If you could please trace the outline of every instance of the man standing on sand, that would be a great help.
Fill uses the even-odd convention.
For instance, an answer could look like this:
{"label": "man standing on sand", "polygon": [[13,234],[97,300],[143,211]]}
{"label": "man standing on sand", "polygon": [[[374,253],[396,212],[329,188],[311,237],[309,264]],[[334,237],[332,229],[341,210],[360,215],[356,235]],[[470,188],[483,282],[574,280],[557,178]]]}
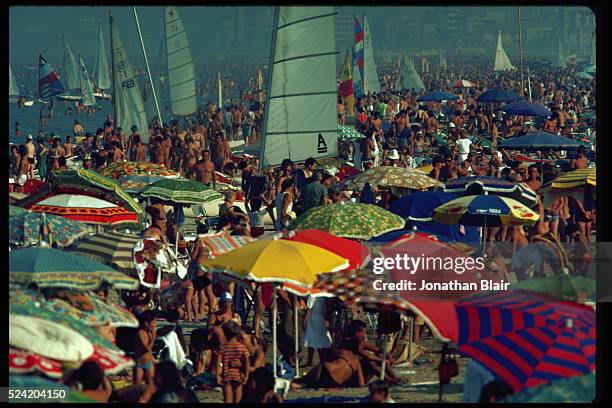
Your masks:
{"label": "man standing on sand", "polygon": [[134,140],[136,135],[137,136],[140,144],[141,139],[138,132],[138,128],[136,126],[132,126],[131,129],[131,135],[129,136],[128,145],[129,157],[130,161],[138,161],[136,158],[136,148],[137,144]]}
{"label": "man standing on sand", "polygon": [[132,161],[141,162],[146,162],[146,150],[145,146],[141,143],[141,140],[140,135],[136,134],[134,135],[133,136],[132,141],[134,148],[134,160]]}
{"label": "man standing on sand", "polygon": [[210,159],[210,151],[206,149],[202,153],[202,159],[199,161],[197,163],[192,174],[194,177],[194,179],[211,188],[211,181],[212,183],[212,188],[216,190],[216,178],[215,167],[214,163]]}
{"label": "man standing on sand", "polygon": [[[238,132],[240,128],[242,121],[242,113],[238,107],[236,107],[232,113],[232,140],[238,140]],[[229,137],[229,134],[226,136]]]}
{"label": "man standing on sand", "polygon": [[33,178],[34,176],[35,155],[36,149],[35,145],[33,144],[32,139],[33,139],[31,134],[30,133],[27,137],[27,141],[25,145],[26,150],[26,154],[27,160],[29,164],[29,178]]}

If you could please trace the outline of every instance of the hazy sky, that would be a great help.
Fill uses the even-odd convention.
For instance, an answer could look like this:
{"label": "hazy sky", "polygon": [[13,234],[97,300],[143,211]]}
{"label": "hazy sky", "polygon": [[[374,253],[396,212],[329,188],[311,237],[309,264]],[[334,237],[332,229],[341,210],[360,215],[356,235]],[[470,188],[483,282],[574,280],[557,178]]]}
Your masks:
{"label": "hazy sky", "polygon": [[[352,15],[367,15],[371,28],[376,51],[384,48],[413,52],[428,48],[452,51],[461,46],[468,50],[480,44],[487,52],[494,53],[497,31],[503,31],[505,48],[511,58],[518,52],[516,7],[337,7],[336,28],[337,45],[341,55],[352,45]],[[108,12],[111,11],[117,22],[121,36],[135,65],[141,63],[142,57],[131,7],[51,6],[10,7],[9,52],[11,65],[37,65],[37,57],[40,52],[54,65],[61,64],[63,52],[62,39],[63,34],[75,54],[81,54],[88,65],[92,64],[96,54],[98,21],[102,23],[108,52],[110,47],[109,40]],[[273,8],[269,6],[249,7],[177,7],[182,17],[195,60],[200,62],[222,53],[229,57],[250,51],[252,58],[267,59],[273,14]],[[523,45],[525,52],[543,52],[555,47],[560,29],[568,32],[563,41],[577,49],[579,40],[568,37],[578,32],[575,22],[581,19],[588,20],[589,10],[585,8],[555,7],[522,7],[523,25]],[[159,50],[163,33],[163,7],[138,6],[141,27],[150,62],[154,64]],[[582,35],[585,39],[593,29],[585,25]],[[565,20],[560,18],[562,9],[566,10]]]}

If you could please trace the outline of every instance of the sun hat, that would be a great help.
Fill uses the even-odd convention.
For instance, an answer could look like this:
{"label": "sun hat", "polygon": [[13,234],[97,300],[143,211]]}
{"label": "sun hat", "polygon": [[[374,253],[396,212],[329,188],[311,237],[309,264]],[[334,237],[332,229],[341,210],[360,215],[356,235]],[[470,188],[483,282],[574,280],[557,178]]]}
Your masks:
{"label": "sun hat", "polygon": [[398,160],[400,158],[397,149],[392,149],[388,156],[389,159],[394,160]]}
{"label": "sun hat", "polygon": [[450,128],[455,128],[456,126],[454,122],[450,122],[449,125]]}

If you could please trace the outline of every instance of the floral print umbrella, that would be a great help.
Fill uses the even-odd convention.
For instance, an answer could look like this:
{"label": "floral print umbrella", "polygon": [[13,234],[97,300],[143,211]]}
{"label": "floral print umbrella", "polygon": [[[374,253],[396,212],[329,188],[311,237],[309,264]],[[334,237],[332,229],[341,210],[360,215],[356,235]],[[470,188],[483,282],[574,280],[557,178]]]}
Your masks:
{"label": "floral print umbrella", "polygon": [[166,177],[178,177],[179,175],[175,172],[168,169],[163,166],[158,165],[146,162],[112,162],[99,172],[103,176],[118,179],[123,176],[142,175],[148,175]]}
{"label": "floral print umbrella", "polygon": [[293,221],[289,228],[295,230],[305,230],[318,229],[340,237],[368,240],[384,233],[404,228],[405,221],[400,217],[378,206],[360,203],[337,203],[320,206],[310,209]]}
{"label": "floral print umbrella", "polygon": [[220,193],[196,180],[172,179],[164,179],[153,184],[141,191],[141,195],[145,197],[154,197],[177,204],[199,204],[224,198]]}
{"label": "floral print umbrella", "polygon": [[163,179],[163,177],[159,176],[155,176],[147,174],[138,174],[140,175],[122,176],[117,180],[117,184],[128,193],[138,193],[150,185],[154,183]]}
{"label": "floral print umbrella", "polygon": [[422,190],[432,187],[445,185],[443,183],[433,178],[421,171],[414,169],[400,167],[380,166],[368,170],[364,172],[345,179],[343,183],[350,189],[361,189],[368,183],[382,187],[395,187]]}
{"label": "floral print umbrella", "polygon": [[92,232],[90,228],[84,224],[64,217],[34,212],[21,208],[13,206],[9,206],[9,243],[27,246],[32,245],[45,241],[50,245],[56,245],[61,248],[68,246]]}

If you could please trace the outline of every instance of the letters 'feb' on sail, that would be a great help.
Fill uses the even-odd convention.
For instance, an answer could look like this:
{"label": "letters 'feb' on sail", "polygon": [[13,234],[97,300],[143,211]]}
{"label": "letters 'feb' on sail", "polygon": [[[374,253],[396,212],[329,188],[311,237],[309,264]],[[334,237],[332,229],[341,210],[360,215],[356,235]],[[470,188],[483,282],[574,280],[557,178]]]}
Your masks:
{"label": "letters 'feb' on sail", "polygon": [[272,44],[274,57],[271,72],[270,93],[267,99],[268,110],[261,153],[262,166],[267,167],[279,164],[287,157],[294,161],[301,161],[310,157],[319,158],[337,155],[338,147],[337,124],[337,105],[336,58],[334,18],[335,14],[333,7],[299,7],[281,6],[277,12],[276,41]]}
{"label": "letters 'feb' on sail", "polygon": [[149,134],[147,121],[141,96],[133,68],[129,62],[127,53],[119,34],[116,24],[111,15],[110,20],[113,73],[113,102],[115,105],[115,124],[126,129],[130,129],[133,125],[137,126],[142,141],[145,145],[149,143]]}

